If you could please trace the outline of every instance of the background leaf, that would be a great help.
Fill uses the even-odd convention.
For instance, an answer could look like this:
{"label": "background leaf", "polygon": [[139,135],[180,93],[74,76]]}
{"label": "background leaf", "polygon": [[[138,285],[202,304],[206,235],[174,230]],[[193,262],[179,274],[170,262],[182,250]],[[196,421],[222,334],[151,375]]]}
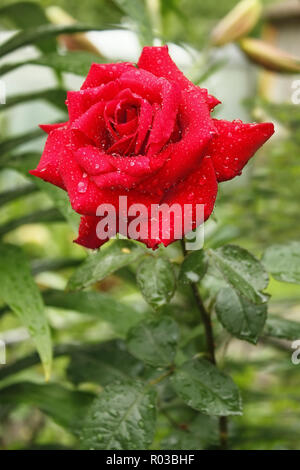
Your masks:
{"label": "background leaf", "polygon": [[7,63],[0,66],[0,75],[3,75],[19,67],[30,65],[49,67],[61,73],[71,73],[77,75],[83,76],[87,75],[92,63],[102,63],[106,60],[95,54],[88,52],[74,51],[72,52],[68,52],[61,54],[54,52],[43,55],[35,59],[29,59],[25,61]]}
{"label": "background leaf", "polygon": [[97,318],[109,323],[114,332],[119,336],[125,337],[129,329],[143,318],[144,314],[137,310],[131,305],[127,305],[117,300],[108,294],[100,292],[68,292],[56,290],[52,290],[44,294],[44,300],[47,305],[59,308],[76,311],[89,315],[95,316]]}
{"label": "background leaf", "polygon": [[280,281],[300,284],[300,242],[292,241],[285,244],[278,244],[268,247],[264,253],[262,258],[262,262],[267,270],[267,271],[271,273],[274,278]]}
{"label": "background leaf", "polygon": [[50,378],[52,358],[52,347],[49,326],[46,318],[42,299],[38,289],[31,275],[30,268],[28,262],[20,248],[10,245],[0,244],[0,296],[18,316],[22,324],[27,327],[39,353],[44,367],[46,380]]}
{"label": "background leaf", "polygon": [[125,381],[136,377],[143,368],[142,364],[138,361],[126,351],[124,343],[117,341],[111,341],[102,344],[86,346],[74,351],[71,356],[71,361],[68,366],[67,371],[68,378],[77,385],[83,382],[94,382],[104,386],[116,381]]}
{"label": "background leaf", "polygon": [[173,361],[175,356],[179,335],[179,331],[178,326],[172,318],[166,316],[164,317],[147,319],[143,320],[129,331],[127,338],[127,346],[132,355],[133,355],[144,362],[154,367],[168,367]]}
{"label": "background leaf", "polygon": [[274,316],[269,316],[266,323],[264,331],[265,335],[279,338],[291,340],[291,341],[300,339],[300,323],[287,319]]}
{"label": "background leaf", "polygon": [[81,428],[82,422],[86,414],[88,407],[91,405],[94,395],[90,393],[70,390],[58,384],[37,384],[29,382],[22,382],[0,389],[0,398],[1,404],[7,404],[15,406],[21,404],[28,404],[38,408],[44,413],[51,417],[56,423],[66,428],[75,434],[78,434]]}
{"label": "background leaf", "polygon": [[237,387],[229,376],[227,376],[211,363],[203,359],[199,360],[195,359],[184,363],[179,369],[177,369],[171,379],[172,384],[179,397],[189,406],[203,413],[210,415],[222,416],[235,415],[240,415],[242,411],[240,394]]}

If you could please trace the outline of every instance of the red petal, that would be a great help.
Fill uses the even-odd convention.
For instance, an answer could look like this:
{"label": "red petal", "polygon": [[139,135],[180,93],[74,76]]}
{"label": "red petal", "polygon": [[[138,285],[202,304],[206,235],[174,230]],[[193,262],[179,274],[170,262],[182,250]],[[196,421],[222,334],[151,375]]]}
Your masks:
{"label": "red petal", "polygon": [[218,181],[224,181],[229,180],[240,174],[243,168],[256,151],[269,139],[274,132],[274,127],[272,123],[246,124],[239,121],[230,122],[222,120],[213,120],[219,134],[209,143],[206,153],[211,156]]}
{"label": "red petal", "polygon": [[133,176],[143,176],[151,172],[150,159],[143,155],[138,155],[134,157],[118,157],[110,156],[109,159],[110,163],[119,171],[126,173]]}
{"label": "red petal", "polygon": [[97,87],[78,91],[72,91],[68,92],[66,104],[67,104],[70,120],[72,122],[78,118],[88,110],[92,106],[102,100],[106,100],[105,101],[113,99],[118,92],[120,88],[117,81],[101,85]]}
{"label": "red petal", "polygon": [[66,122],[62,123],[46,124],[42,124],[38,126],[46,133],[49,134],[54,130],[62,128],[62,129],[64,128],[66,129],[69,122]]}
{"label": "red petal", "polygon": [[109,161],[109,156],[96,147],[90,145],[78,149],[75,153],[76,160],[79,164],[84,170],[86,172],[90,175],[97,175],[101,173],[112,171],[113,169]]}
{"label": "red petal", "polygon": [[136,183],[140,181],[140,178],[123,173],[123,174],[116,171],[91,177],[91,180],[101,189],[108,189],[118,187],[123,188],[130,189],[136,185]]}
{"label": "red petal", "polygon": [[100,101],[91,107],[83,114],[77,119],[73,123],[71,128],[79,130],[85,134],[89,138],[95,142],[99,147],[106,145],[107,141],[107,132],[103,115],[104,109],[106,103],[104,101]]}
{"label": "red petal", "polygon": [[[170,208],[173,204],[178,205],[182,209],[179,213],[180,218],[175,221],[172,216],[169,224],[167,212],[159,215],[160,220],[159,233],[154,238],[153,227],[153,223],[150,218],[144,221],[143,232],[148,234],[147,238],[139,238],[140,241],[146,244],[149,248],[156,249],[160,243],[166,246],[179,239],[204,222],[212,214],[217,193],[217,183],[212,162],[210,157],[205,157],[202,161],[198,169],[185,180],[168,192],[161,202],[160,207],[165,203]],[[184,217],[187,213],[191,223],[184,228]],[[197,204],[203,205],[203,212],[197,212]],[[153,217],[157,220],[158,216]],[[190,206],[184,207],[186,205]]]}
{"label": "red petal", "polygon": [[87,76],[81,88],[83,90],[87,88],[97,87],[98,86],[105,83],[116,80],[118,78],[124,73],[135,68],[134,64],[127,62],[122,63],[102,64],[93,63]]}
{"label": "red petal", "polygon": [[96,231],[98,222],[100,221],[100,217],[92,216],[82,216],[80,221],[79,232],[78,238],[74,242],[80,245],[90,249],[97,249],[109,240],[109,238],[102,240],[98,238]]}
{"label": "red petal", "polygon": [[[213,210],[217,194],[218,187],[211,158],[205,156],[202,160],[197,170],[173,189],[168,192],[162,202],[163,203],[167,203],[169,206],[175,203],[182,205],[182,212],[184,209],[184,204],[192,204],[192,215],[193,229],[209,218]],[[197,218],[196,205],[201,203],[204,207],[204,220]],[[171,226],[171,239],[164,240],[164,234],[162,234],[162,240],[165,246],[171,243],[175,239],[172,239],[172,235],[174,235],[174,227]]]}
{"label": "red petal", "polygon": [[165,46],[159,47],[144,47],[138,62],[138,68],[146,70],[158,77],[163,77],[171,81],[178,83],[183,90],[191,86],[195,87],[184,75],[179,69],[173,61],[170,56],[168,52],[168,46]]}
{"label": "red petal", "polygon": [[186,90],[196,90],[202,94],[210,110],[221,102],[213,96],[207,94],[207,90],[203,88],[203,89],[193,84],[180,70],[170,57],[167,45],[160,47],[144,47],[138,62],[138,68],[140,68],[149,71],[157,77],[163,77],[172,82],[177,82],[181,89]]}
{"label": "red petal", "polygon": [[[209,113],[207,105],[201,93],[196,89],[191,91],[182,91],[182,103],[180,107],[180,111],[182,134],[182,138],[178,142],[169,144],[164,151],[157,155],[158,160],[165,160],[165,163],[156,175],[155,180],[150,178],[142,183],[143,189],[153,191],[157,187],[159,191],[169,188],[173,184],[180,180],[187,177],[197,166],[200,162],[203,156],[206,148],[216,131]],[[156,160],[154,156],[153,162]]]}
{"label": "red petal", "polygon": [[69,140],[67,131],[59,129],[57,130],[52,130],[47,139],[44,150],[39,163],[36,169],[29,171],[30,174],[40,178],[57,186],[65,189],[65,187],[59,171],[59,163],[61,159],[65,152],[65,147]]}

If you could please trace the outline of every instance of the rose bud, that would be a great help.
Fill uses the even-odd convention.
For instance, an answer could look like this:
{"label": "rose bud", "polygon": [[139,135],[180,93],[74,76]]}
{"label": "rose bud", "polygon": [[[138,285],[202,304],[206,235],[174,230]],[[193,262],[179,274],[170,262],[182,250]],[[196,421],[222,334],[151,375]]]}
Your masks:
{"label": "rose bud", "polygon": [[252,38],[245,38],[240,40],[239,44],[242,50],[252,62],[260,65],[269,70],[281,73],[289,73],[294,74],[300,72],[300,59],[281,50],[261,40]]}
{"label": "rose bud", "polygon": [[232,42],[244,36],[253,29],[261,15],[262,8],[260,0],[242,0],[221,20],[213,30],[211,36],[211,44],[215,46],[221,46],[227,43]]}
{"label": "rose bud", "polygon": [[[126,196],[128,207],[138,203],[147,209],[154,205],[171,207],[174,203],[184,211],[188,203],[192,219],[192,227],[182,235],[195,228],[210,216],[214,208],[219,182],[229,180],[240,174],[247,162],[274,132],[273,123],[247,124],[238,120],[232,122],[211,118],[211,111],[220,102],[205,89],[196,86],[185,77],[169,56],[167,47],[144,47],[138,63],[93,64],[80,90],[68,92],[66,103],[70,119],[65,123],[41,126],[48,135],[44,151],[37,168],[30,173],[67,191],[73,209],[82,215],[77,243],[89,248],[98,248],[117,232],[126,236],[130,235],[119,206],[120,197]],[[154,249],[161,243],[166,246],[174,241],[177,227],[175,222],[168,227],[161,226],[156,237],[140,235],[137,239]],[[115,208],[117,220],[116,228],[109,227],[109,234],[106,239],[99,238],[96,232],[97,224],[102,220],[97,208],[104,205]],[[149,212],[143,221],[144,228],[151,225],[153,221]],[[197,209],[200,204],[204,212],[200,218]]]}

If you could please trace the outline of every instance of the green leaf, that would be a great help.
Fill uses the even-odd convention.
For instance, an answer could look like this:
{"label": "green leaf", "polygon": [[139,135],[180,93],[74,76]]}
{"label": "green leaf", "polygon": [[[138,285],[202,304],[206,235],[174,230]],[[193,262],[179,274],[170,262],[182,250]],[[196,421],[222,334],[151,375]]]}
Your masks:
{"label": "green leaf", "polygon": [[0,193],[0,206],[4,205],[21,197],[31,194],[37,190],[37,188],[32,184],[25,184],[21,186],[14,189],[11,189],[7,191]]}
{"label": "green leaf", "polygon": [[179,279],[185,282],[199,282],[204,276],[207,270],[208,264],[207,258],[205,252],[202,250],[194,251],[187,256],[182,263],[179,275]]}
{"label": "green leaf", "polygon": [[49,208],[51,209],[40,210],[30,214],[22,216],[18,218],[12,220],[0,226],[0,235],[1,237],[7,233],[14,230],[20,226],[29,224],[38,223],[46,223],[59,222],[64,221],[64,219],[59,211],[54,208]]}
{"label": "green leaf", "polygon": [[269,281],[268,276],[260,262],[250,253],[246,250],[236,245],[227,245],[215,250],[209,250],[208,252],[214,265],[223,277],[225,281],[241,295],[251,302],[259,304],[267,301],[268,297],[261,292],[267,287]]}
{"label": "green leaf", "polygon": [[86,346],[79,349],[71,354],[71,361],[68,366],[67,371],[68,378],[76,385],[85,382],[93,382],[105,386],[112,382],[128,380],[135,378],[142,369],[142,364],[129,354],[124,347],[124,343],[117,341],[111,341],[98,345]]}
{"label": "green leaf", "polygon": [[152,442],[154,436],[156,412],[155,408],[156,394],[154,389],[146,386],[138,381],[116,383],[105,387],[103,391],[95,400],[91,407],[84,423],[81,436],[83,447],[88,449],[103,450],[126,450],[147,449]]}
{"label": "green leaf", "polygon": [[134,356],[146,363],[154,367],[167,367],[173,362],[175,355],[179,337],[179,331],[177,323],[171,318],[166,316],[158,318],[143,320],[130,330],[127,337],[127,344],[129,352]]}
{"label": "green leaf", "polygon": [[44,294],[44,300],[47,305],[54,307],[70,310],[77,311],[81,313],[91,315],[110,324],[114,332],[121,337],[125,337],[129,329],[131,328],[143,318],[145,314],[140,312],[133,307],[114,299],[114,298],[107,294],[98,292],[68,292],[56,290],[52,290]]}
{"label": "green leaf", "polygon": [[[9,20],[10,23],[13,29],[25,29],[30,28],[37,27],[43,24],[48,24],[50,23],[46,15],[40,5],[36,3],[30,2],[20,2],[5,6],[0,9],[0,20],[3,25],[3,19],[6,27],[8,22],[4,20]],[[42,51],[47,52],[56,49],[56,41],[52,38],[46,40],[38,42],[38,46]]]}
{"label": "green leaf", "polygon": [[300,323],[282,318],[274,316],[269,316],[265,325],[264,334],[268,336],[290,340],[292,341],[300,338]]}
{"label": "green leaf", "polygon": [[57,384],[39,384],[27,382],[16,383],[0,390],[0,400],[1,404],[17,405],[26,404],[36,407],[49,416],[57,423],[77,435],[81,429],[83,419],[85,418],[88,408],[91,405],[94,395],[86,392],[69,390]]}
{"label": "green leaf", "polygon": [[261,260],[267,271],[271,273],[274,278],[280,281],[300,284],[300,242],[294,241],[285,244],[273,245],[266,249]]}
{"label": "green leaf", "polygon": [[29,176],[28,173],[29,170],[36,167],[41,157],[41,153],[33,152],[26,152],[22,153],[15,154],[7,153],[0,161],[0,167],[1,169],[5,168],[9,168],[22,173]]}
{"label": "green leaf", "polygon": [[57,209],[62,215],[73,229],[75,233],[77,233],[79,225],[80,220],[80,216],[72,208],[67,193],[61,189],[42,180],[34,177],[31,178],[39,188],[47,194],[52,201],[54,205]]}
{"label": "green leaf", "polygon": [[147,9],[144,0],[113,0],[129,18],[134,21],[139,36],[141,41],[142,45],[151,45],[153,42],[153,38],[152,27]]}
{"label": "green leaf", "polygon": [[73,290],[81,289],[103,279],[117,270],[129,264],[134,262],[144,255],[146,250],[139,244],[125,240],[114,240],[114,241],[97,252],[96,253],[92,253],[74,273],[70,279],[68,285],[68,289]]}
{"label": "green leaf", "polygon": [[101,63],[106,62],[103,58],[95,54],[85,51],[86,52],[78,51],[68,52],[64,54],[52,53],[46,54],[36,59],[30,59],[25,61],[15,62],[10,62],[1,66],[0,67],[0,74],[1,76],[19,67],[30,65],[35,65],[49,67],[61,73],[70,73],[82,76],[86,76],[92,63]]}
{"label": "green leaf", "polygon": [[0,141],[0,160],[4,160],[5,154],[13,150],[17,147],[37,138],[41,137],[45,134],[44,133],[41,129],[37,128],[39,129],[34,129],[33,131],[27,132],[23,134],[19,134],[15,136],[9,138],[5,140]]}
{"label": "green leaf", "polygon": [[51,338],[48,323],[46,318],[42,299],[38,289],[31,275],[29,265],[21,249],[11,245],[0,244],[0,296],[18,316],[23,325],[27,327],[39,353],[44,367],[46,380],[48,380],[51,372],[52,354]]}
{"label": "green leaf", "polygon": [[102,25],[101,27],[77,24],[67,25],[50,25],[42,25],[36,28],[28,29],[15,34],[12,38],[8,39],[8,40],[0,45],[0,57],[10,53],[21,47],[26,46],[30,44],[34,44],[38,42],[42,39],[46,39],[57,36],[61,34],[69,34],[81,32],[94,31],[98,31],[109,28],[108,24],[105,29]]}
{"label": "green leaf", "polygon": [[161,257],[155,257],[151,256],[143,260],[138,269],[137,274],[137,282],[145,299],[154,308],[158,308],[168,303],[175,293],[176,281],[172,265],[168,259]]}
{"label": "green leaf", "polygon": [[188,421],[188,433],[186,430],[176,429],[162,441],[162,449],[171,450],[192,450],[205,449],[219,446],[218,418],[209,416],[198,413],[194,420],[192,422]]}
{"label": "green leaf", "polygon": [[7,98],[6,103],[1,105],[1,110],[5,110],[14,106],[28,102],[31,102],[37,100],[45,100],[52,104],[61,110],[66,111],[66,107],[65,102],[67,91],[63,89],[58,88],[49,89],[36,91],[29,93],[24,93],[8,97]]}
{"label": "green leaf", "polygon": [[256,344],[259,336],[263,329],[267,315],[267,304],[254,304],[245,298],[241,296],[232,288],[228,287],[221,290],[218,295],[216,301],[215,309],[219,320],[222,324],[233,336],[250,342]]}
{"label": "green leaf", "polygon": [[206,414],[219,416],[238,415],[242,414],[241,400],[238,388],[229,376],[227,376],[208,361],[202,359],[200,360],[192,360],[184,363],[175,373],[170,379],[176,392],[181,399],[189,406],[194,409]]}

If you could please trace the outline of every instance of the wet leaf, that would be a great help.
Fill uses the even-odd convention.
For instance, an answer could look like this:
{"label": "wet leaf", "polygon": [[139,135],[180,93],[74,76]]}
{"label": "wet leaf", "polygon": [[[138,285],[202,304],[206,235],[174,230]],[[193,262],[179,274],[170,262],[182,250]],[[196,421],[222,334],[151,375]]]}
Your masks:
{"label": "wet leaf", "polygon": [[104,388],[103,392],[97,397],[92,405],[84,422],[81,435],[82,445],[85,449],[106,450],[126,450],[147,449],[150,445],[153,439],[155,428],[155,422],[156,412],[155,408],[156,394],[154,389],[146,386],[136,380],[131,382],[115,383]]}
{"label": "wet leaf", "polygon": [[169,302],[173,296],[175,291],[176,283],[175,277],[172,265],[166,258],[151,256],[142,261],[138,269],[137,276],[137,282],[145,299],[152,307],[157,308],[161,307]]}
{"label": "wet leaf", "polygon": [[143,320],[130,330],[127,337],[127,342],[128,348],[132,355],[133,355],[144,362],[154,367],[167,367],[173,362],[179,337],[179,331],[178,326],[172,318],[168,317],[161,317],[158,318]]}
{"label": "wet leaf", "polygon": [[229,376],[227,376],[211,363],[203,359],[199,360],[195,359],[184,363],[175,373],[171,378],[172,385],[180,398],[190,407],[208,415],[224,416],[233,415],[238,415],[242,414],[241,400],[238,388]]}

